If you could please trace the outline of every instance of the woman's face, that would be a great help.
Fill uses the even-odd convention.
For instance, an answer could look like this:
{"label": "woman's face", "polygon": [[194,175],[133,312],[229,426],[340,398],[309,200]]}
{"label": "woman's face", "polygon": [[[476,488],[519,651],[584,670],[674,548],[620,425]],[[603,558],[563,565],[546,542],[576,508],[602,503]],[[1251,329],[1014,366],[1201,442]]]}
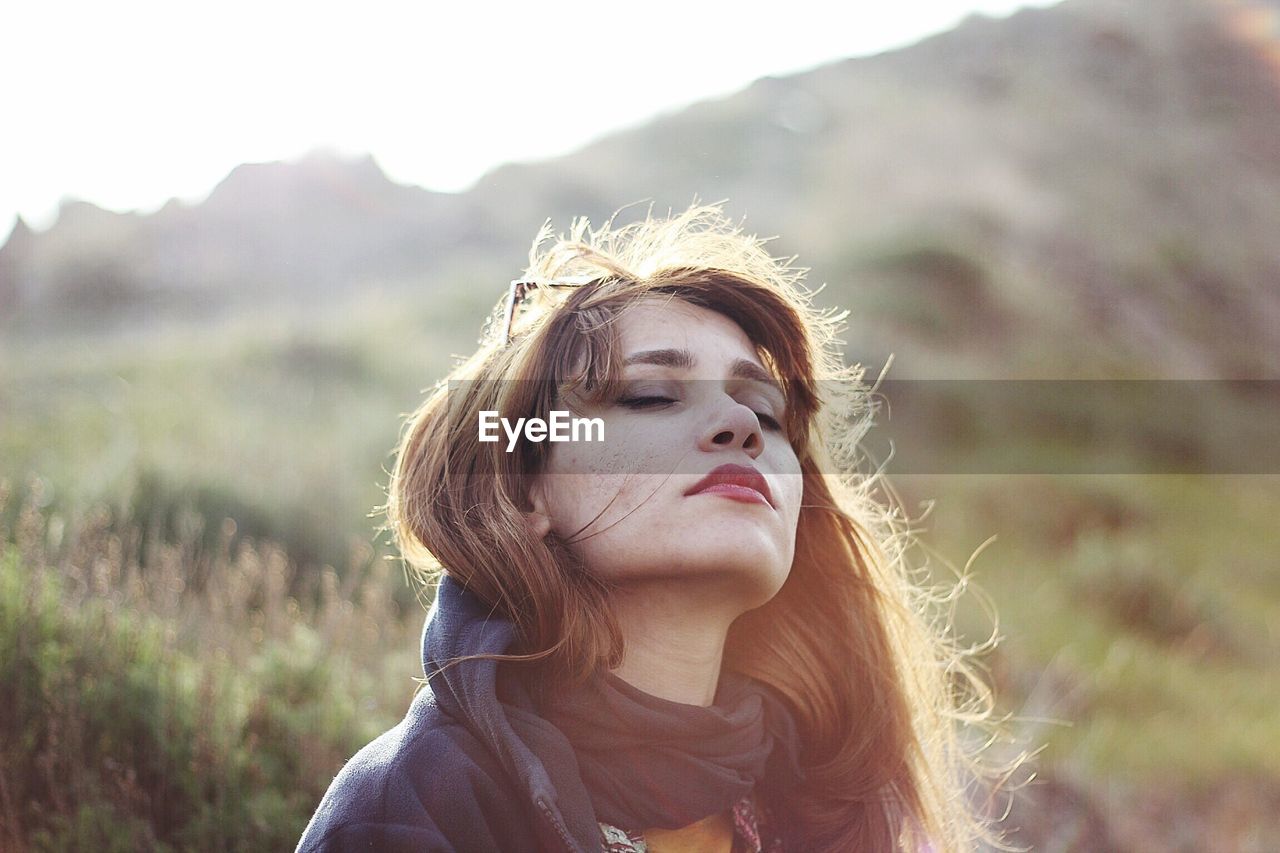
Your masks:
{"label": "woman's face", "polygon": [[600,417],[604,424],[604,442],[555,442],[531,493],[535,532],[554,531],[581,554],[589,570],[617,582],[680,578],[717,581],[745,598],[748,609],[769,601],[786,580],[793,558],[802,487],[799,462],[783,430],[785,396],[777,386],[751,375],[768,376],[747,336],[736,323],[713,311],[678,300],[646,298],[618,317],[624,366],[621,395],[577,413],[581,417]]}

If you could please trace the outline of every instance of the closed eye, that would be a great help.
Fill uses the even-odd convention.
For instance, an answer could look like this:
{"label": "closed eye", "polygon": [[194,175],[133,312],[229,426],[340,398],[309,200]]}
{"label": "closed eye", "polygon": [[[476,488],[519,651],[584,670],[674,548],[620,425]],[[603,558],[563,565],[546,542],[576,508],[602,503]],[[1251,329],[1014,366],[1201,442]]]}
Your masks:
{"label": "closed eye", "polygon": [[[645,409],[661,407],[678,402],[675,398],[653,395],[619,398],[618,403],[632,409]],[[782,431],[782,424],[767,412],[753,412],[761,424],[771,431]]]}
{"label": "closed eye", "polygon": [[651,408],[678,402],[678,401],[672,398],[660,396],[639,396],[635,397],[623,398],[618,400],[619,404],[635,409]]}
{"label": "closed eye", "polygon": [[781,431],[782,429],[780,422],[767,413],[755,412],[756,415],[759,421],[769,429],[775,431]]}

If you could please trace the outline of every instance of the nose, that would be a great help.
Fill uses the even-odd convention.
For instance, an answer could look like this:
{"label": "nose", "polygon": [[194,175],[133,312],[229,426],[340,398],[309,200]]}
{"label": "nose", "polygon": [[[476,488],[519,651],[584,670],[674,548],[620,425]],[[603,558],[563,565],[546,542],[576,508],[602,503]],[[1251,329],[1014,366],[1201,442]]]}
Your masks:
{"label": "nose", "polygon": [[730,448],[742,448],[753,460],[760,455],[764,447],[764,439],[757,414],[749,407],[730,398],[726,402],[718,407],[714,419],[704,430],[699,442],[699,448],[704,451],[712,451]]}

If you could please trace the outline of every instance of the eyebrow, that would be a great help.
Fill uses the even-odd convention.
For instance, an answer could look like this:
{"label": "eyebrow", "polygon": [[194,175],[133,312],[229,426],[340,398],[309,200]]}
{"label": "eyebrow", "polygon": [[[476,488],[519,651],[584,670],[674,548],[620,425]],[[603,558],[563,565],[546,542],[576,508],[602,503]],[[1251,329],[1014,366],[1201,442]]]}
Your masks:
{"label": "eyebrow", "polygon": [[[649,364],[687,370],[692,370],[697,361],[689,350],[669,348],[637,352],[627,357],[623,363],[625,367],[634,364]],[[730,375],[735,378],[741,378],[762,383],[781,394],[785,402],[786,395],[778,381],[761,366],[747,359],[739,358],[730,365]]]}

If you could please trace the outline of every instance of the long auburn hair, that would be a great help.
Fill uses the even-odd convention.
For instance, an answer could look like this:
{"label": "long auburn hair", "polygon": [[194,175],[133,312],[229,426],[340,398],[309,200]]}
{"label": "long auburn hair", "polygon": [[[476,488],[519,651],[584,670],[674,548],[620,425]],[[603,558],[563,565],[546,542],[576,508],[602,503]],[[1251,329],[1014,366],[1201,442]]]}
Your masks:
{"label": "long auburn hair", "polygon": [[580,399],[612,399],[622,378],[615,318],[642,296],[676,298],[717,311],[740,325],[787,392],[787,432],[800,462],[804,490],[789,577],[772,601],[741,615],[729,629],[722,665],[773,686],[789,701],[799,726],[806,781],[774,807],[795,850],[966,850],[991,834],[970,793],[985,772],[962,734],[990,717],[991,695],[947,630],[937,604],[946,598],[922,583],[904,558],[910,534],[889,501],[878,496],[857,449],[875,411],[861,365],[844,366],[838,336],[848,312],[819,311],[802,283],[804,270],[766,253],[762,240],[743,234],[716,206],[695,206],[673,217],[592,229],[584,218],[545,250],[552,233],[546,224],[534,240],[525,277],[543,281],[581,275],[591,282],[565,291],[508,344],[501,303],[494,308],[476,351],[436,385],[404,425],[387,493],[387,527],[427,590],[446,572],[514,622],[522,654],[482,656],[537,666],[542,686],[585,677],[601,666],[612,670],[623,661],[623,638],[611,608],[610,588],[555,533],[537,539],[523,521],[530,482],[545,460],[546,444],[522,442],[509,454],[502,443],[481,443],[476,426],[480,410],[497,410],[502,418],[548,417],[552,408]]}

